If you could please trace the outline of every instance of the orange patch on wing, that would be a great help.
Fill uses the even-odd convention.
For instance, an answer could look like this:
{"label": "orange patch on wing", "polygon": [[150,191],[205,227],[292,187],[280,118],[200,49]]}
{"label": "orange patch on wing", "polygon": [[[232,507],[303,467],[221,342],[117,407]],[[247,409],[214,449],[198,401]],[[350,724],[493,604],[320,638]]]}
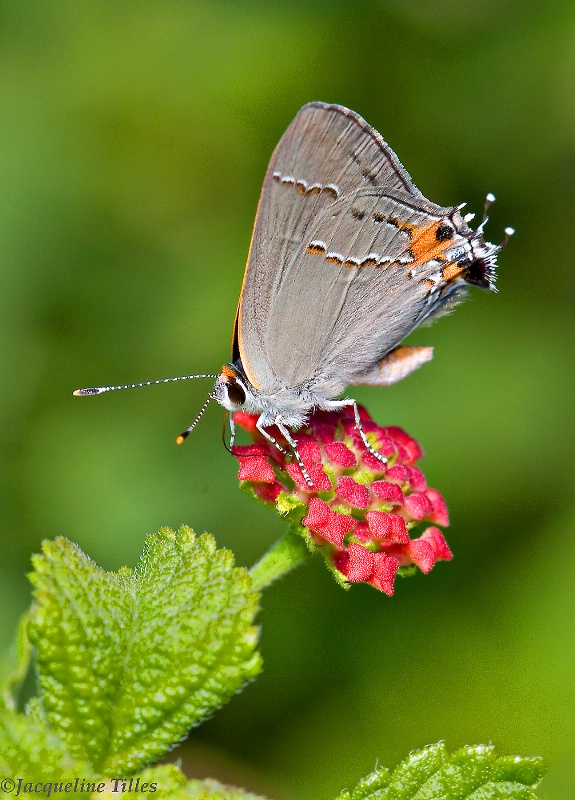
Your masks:
{"label": "orange patch on wing", "polygon": [[325,248],[318,245],[309,245],[307,249],[307,253],[310,254],[317,254],[319,255],[325,253]]}
{"label": "orange patch on wing", "polygon": [[457,277],[461,274],[463,270],[462,266],[456,263],[449,263],[444,267],[442,268],[441,275],[443,280],[447,282]]}
{"label": "orange patch on wing", "polygon": [[452,238],[446,239],[437,239],[437,230],[444,224],[444,220],[438,220],[428,225],[419,227],[413,224],[401,222],[400,220],[390,218],[388,221],[410,234],[409,250],[413,255],[413,262],[410,263],[410,267],[421,265],[433,259],[444,260],[443,253],[452,246]]}

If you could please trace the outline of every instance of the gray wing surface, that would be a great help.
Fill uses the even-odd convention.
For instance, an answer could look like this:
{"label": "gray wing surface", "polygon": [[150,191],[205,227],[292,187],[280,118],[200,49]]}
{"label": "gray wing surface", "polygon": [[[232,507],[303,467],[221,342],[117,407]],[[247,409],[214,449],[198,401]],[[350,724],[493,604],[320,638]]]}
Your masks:
{"label": "gray wing surface", "polygon": [[424,269],[409,276],[409,237],[402,225],[406,222],[418,227],[445,216],[448,211],[425,200],[382,137],[358,115],[342,107],[313,102],[301,108],[275,149],[264,182],[239,306],[238,329],[240,352],[246,373],[255,386],[269,392],[281,386],[293,387],[337,376],[343,385],[363,372],[399,342],[417,324],[425,305]]}

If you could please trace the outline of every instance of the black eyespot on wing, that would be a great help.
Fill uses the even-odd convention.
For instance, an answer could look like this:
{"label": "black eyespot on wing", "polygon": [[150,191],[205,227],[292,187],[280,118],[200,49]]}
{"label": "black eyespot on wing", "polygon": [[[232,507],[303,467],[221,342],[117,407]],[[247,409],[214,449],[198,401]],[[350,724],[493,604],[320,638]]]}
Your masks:
{"label": "black eyespot on wing", "polygon": [[454,229],[446,223],[441,223],[438,227],[436,231],[436,237],[437,241],[444,241],[448,240],[452,238],[454,233]]}
{"label": "black eyespot on wing", "polygon": [[473,261],[463,270],[462,275],[463,279],[468,283],[486,289],[493,289],[495,281],[495,269],[493,263],[488,259],[482,259],[480,258]]}

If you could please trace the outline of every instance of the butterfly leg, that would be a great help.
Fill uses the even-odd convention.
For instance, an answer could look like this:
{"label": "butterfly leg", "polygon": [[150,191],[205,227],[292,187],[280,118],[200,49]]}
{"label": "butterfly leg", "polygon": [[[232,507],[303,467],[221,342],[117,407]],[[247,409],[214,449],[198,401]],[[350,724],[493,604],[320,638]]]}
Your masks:
{"label": "butterfly leg", "polygon": [[[270,433],[266,431],[264,427],[260,425],[261,416],[256,424],[257,430],[263,435],[265,439],[275,446],[283,455],[288,455],[288,453],[277,441]],[[282,429],[282,434],[284,433]]]}
{"label": "butterfly leg", "polygon": [[[292,437],[290,432],[282,422],[279,416],[275,420],[276,425],[290,446],[295,456],[302,473],[307,484],[311,487],[314,485],[300,455],[297,447],[297,443]],[[286,453],[283,449],[282,452]]]}
{"label": "butterfly leg", "polygon": [[330,404],[330,409],[336,410],[351,406],[353,407],[355,423],[357,429],[368,452],[384,464],[387,464],[388,459],[372,447],[367,438],[362,426],[357,403],[355,399],[345,399],[340,401],[333,401],[333,404]]}
{"label": "butterfly leg", "polygon": [[[228,415],[230,430],[230,443],[229,447],[230,451],[233,448],[235,440],[235,423],[233,418],[233,414],[226,412]],[[225,419],[224,424],[225,426]],[[225,430],[224,433],[225,436]],[[224,441],[225,444],[225,438]]]}

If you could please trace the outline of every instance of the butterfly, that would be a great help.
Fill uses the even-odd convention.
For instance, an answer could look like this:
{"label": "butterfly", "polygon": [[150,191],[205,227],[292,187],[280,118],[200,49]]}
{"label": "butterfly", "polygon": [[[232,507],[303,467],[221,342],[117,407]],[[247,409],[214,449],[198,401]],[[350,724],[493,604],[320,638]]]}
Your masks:
{"label": "butterfly", "polygon": [[[394,384],[431,359],[433,348],[401,345],[402,340],[417,327],[448,310],[469,285],[495,290],[497,255],[514,229],[506,228],[506,238],[499,246],[484,241],[483,231],[493,195],[487,196],[482,223],[474,230],[468,226],[474,214],[461,215],[462,206],[443,207],[425,199],[382,136],[358,114],[341,105],[312,102],[303,106],[279,141],[265,175],[234,326],[231,360],[217,376],[184,376],[189,377],[217,377],[211,398],[229,411],[234,443],[233,413],[239,410],[258,415],[257,428],[263,436],[285,452],[268,429],[275,425],[290,446],[309,484],[292,432],[302,427],[315,408],[330,411],[352,406],[357,428],[368,451],[385,462],[384,457],[371,447],[363,431],[356,400],[340,397],[347,387],[362,384],[378,386]],[[76,394],[98,394],[118,387],[77,390]],[[178,440],[182,441],[196,425],[202,412]]]}

